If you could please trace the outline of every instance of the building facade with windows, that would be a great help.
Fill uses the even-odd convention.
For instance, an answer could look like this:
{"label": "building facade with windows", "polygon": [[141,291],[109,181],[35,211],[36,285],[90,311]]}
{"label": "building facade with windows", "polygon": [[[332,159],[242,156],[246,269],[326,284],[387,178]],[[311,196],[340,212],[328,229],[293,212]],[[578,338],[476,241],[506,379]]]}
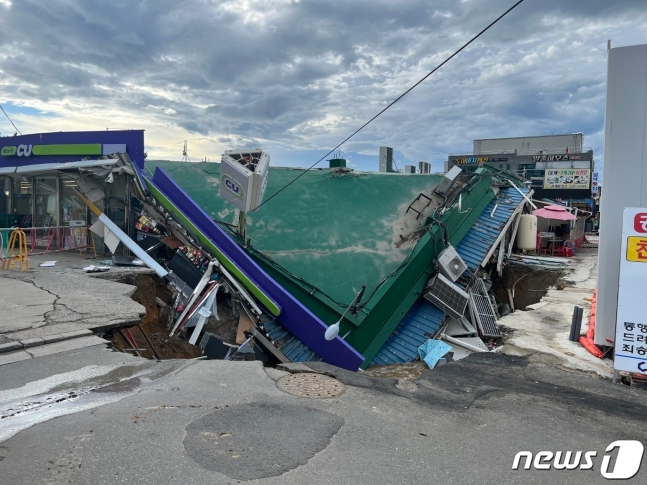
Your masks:
{"label": "building facade with windows", "polygon": [[511,172],[523,178],[534,191],[537,198],[563,199],[590,199],[594,168],[593,150],[582,146],[583,136],[580,132],[572,135],[555,135],[484,140],[474,140],[474,154],[464,155],[450,155],[445,163],[445,172],[455,166],[459,166],[465,171],[474,171],[485,164],[501,170]]}
{"label": "building facade with windows", "polygon": [[[131,198],[128,169],[118,158],[118,154],[128,155],[133,162],[143,167],[144,161],[144,130],[113,130],[107,131],[67,132],[42,133],[7,137],[0,137],[0,237],[5,248],[13,228],[21,228],[26,232],[32,251],[38,248],[51,249],[70,249],[82,244],[88,239],[87,229],[97,218],[78,195],[80,190],[122,230],[129,232],[132,220]],[[101,247],[101,240],[97,237],[96,245]]]}

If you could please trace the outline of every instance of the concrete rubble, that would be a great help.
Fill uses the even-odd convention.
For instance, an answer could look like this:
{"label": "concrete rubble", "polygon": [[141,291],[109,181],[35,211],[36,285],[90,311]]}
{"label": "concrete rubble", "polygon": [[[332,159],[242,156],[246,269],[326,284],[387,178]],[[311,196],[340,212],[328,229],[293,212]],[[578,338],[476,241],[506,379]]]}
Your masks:
{"label": "concrete rubble", "polygon": [[[82,268],[88,262],[76,253],[57,255],[58,261],[57,266],[39,268],[38,261],[51,260],[51,255],[34,256],[30,257],[34,268],[30,273],[7,271],[0,272],[0,285],[2,296],[0,303],[0,313],[4,316],[0,321],[0,361],[7,363],[14,359],[32,358],[27,356],[36,355],[44,345],[79,338],[78,345],[97,345],[99,339],[90,336],[103,333],[109,329],[137,325],[145,314],[145,309],[130,298],[137,288],[108,279],[99,278],[84,274]],[[110,278],[119,278],[118,270],[111,273]],[[149,274],[147,269],[137,269]]]}

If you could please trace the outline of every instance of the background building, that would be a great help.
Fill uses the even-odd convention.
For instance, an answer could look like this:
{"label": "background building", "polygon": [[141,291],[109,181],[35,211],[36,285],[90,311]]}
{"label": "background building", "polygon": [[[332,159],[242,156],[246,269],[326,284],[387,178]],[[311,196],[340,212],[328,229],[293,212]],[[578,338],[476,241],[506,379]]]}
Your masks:
{"label": "background building", "polygon": [[431,171],[431,164],[428,162],[424,161],[420,161],[418,165],[419,171],[420,173],[425,174],[429,174]]}
{"label": "background building", "polygon": [[393,148],[384,146],[379,148],[379,172],[393,172]]}
{"label": "background building", "polygon": [[525,153],[537,154],[537,152],[545,152],[545,154],[556,153],[562,153],[566,150],[572,153],[581,153],[583,146],[583,133],[576,133],[572,134],[552,135],[489,139],[473,140],[473,154],[485,154],[506,153],[514,151]]}
{"label": "background building", "polygon": [[537,198],[587,200],[591,199],[591,183],[593,176],[594,162],[592,148],[582,147],[583,133],[574,134],[474,140],[474,153],[469,155],[450,155],[445,164],[445,172],[457,164],[465,171],[474,171],[484,164],[513,173],[523,178],[534,191]]}

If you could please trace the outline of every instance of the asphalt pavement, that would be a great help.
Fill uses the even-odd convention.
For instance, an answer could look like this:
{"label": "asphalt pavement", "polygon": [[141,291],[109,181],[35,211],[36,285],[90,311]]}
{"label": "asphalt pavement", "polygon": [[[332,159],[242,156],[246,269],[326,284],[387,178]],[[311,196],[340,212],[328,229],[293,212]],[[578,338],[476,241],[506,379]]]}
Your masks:
{"label": "asphalt pavement", "polygon": [[[30,272],[4,271],[0,273],[0,359],[0,365],[33,357],[28,349],[66,340],[79,339],[110,329],[139,324],[146,308],[130,298],[137,287],[117,282],[125,275],[136,273],[151,273],[147,268],[111,267],[107,273],[86,274],[83,268],[91,264],[99,265],[101,260],[87,259],[75,253],[51,253],[30,257]],[[55,266],[40,267],[46,261],[56,261]],[[86,339],[86,344],[93,345],[97,343]]]}
{"label": "asphalt pavement", "polygon": [[[607,445],[616,440],[637,440],[647,444],[644,416],[647,409],[647,394],[591,375],[565,371],[534,360],[496,354],[477,354],[427,373],[403,391],[395,380],[371,378],[322,364],[286,368],[292,372],[317,372],[337,378],[346,386],[342,394],[329,400],[297,397],[280,390],[275,381],[289,374],[286,370],[264,369],[259,362],[191,361],[154,362],[94,348],[48,356],[50,367],[33,368],[41,359],[2,366],[10,382],[0,390],[0,415],[14,414],[0,420],[0,434],[15,425],[25,427],[0,444],[0,474],[3,483],[88,483],[223,484],[250,481],[267,484],[511,483],[604,483],[600,470]],[[579,451],[596,451],[593,470],[512,470],[513,459],[519,451]],[[627,483],[646,483],[646,466]],[[59,403],[47,401],[47,396],[64,396]]]}

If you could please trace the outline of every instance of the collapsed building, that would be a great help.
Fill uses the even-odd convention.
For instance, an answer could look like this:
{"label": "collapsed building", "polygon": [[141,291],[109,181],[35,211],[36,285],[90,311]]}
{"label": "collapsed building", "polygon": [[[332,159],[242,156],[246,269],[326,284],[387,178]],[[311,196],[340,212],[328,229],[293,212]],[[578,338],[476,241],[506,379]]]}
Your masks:
{"label": "collapsed building", "polygon": [[[75,209],[76,226],[88,229],[74,234],[81,245],[107,246],[116,261],[146,264],[174,293],[168,325],[170,335],[203,348],[206,355],[218,358],[253,358],[283,362],[324,361],[352,371],[380,364],[411,362],[421,356],[421,346],[451,348],[456,357],[492,349],[503,336],[496,323],[499,313],[514,310],[514,295],[496,297],[492,287],[508,264],[558,264],[551,258],[533,258],[513,253],[537,250],[536,224],[526,218],[533,208],[532,189],[512,173],[486,166],[468,174],[456,167],[444,175],[358,172],[336,162],[332,168],[308,170],[270,167],[268,154],[261,150],[227,151],[220,163],[145,162],[142,131],[55,133],[1,138],[0,181],[6,188],[6,229],[19,225],[27,232],[34,250],[41,244],[65,250],[72,230],[60,204],[61,191],[67,191],[67,210]],[[55,179],[53,201],[38,199],[38,186],[45,179]],[[298,176],[299,180],[265,205],[262,198],[285,188]],[[30,189],[34,198],[30,206],[24,200]]]}

